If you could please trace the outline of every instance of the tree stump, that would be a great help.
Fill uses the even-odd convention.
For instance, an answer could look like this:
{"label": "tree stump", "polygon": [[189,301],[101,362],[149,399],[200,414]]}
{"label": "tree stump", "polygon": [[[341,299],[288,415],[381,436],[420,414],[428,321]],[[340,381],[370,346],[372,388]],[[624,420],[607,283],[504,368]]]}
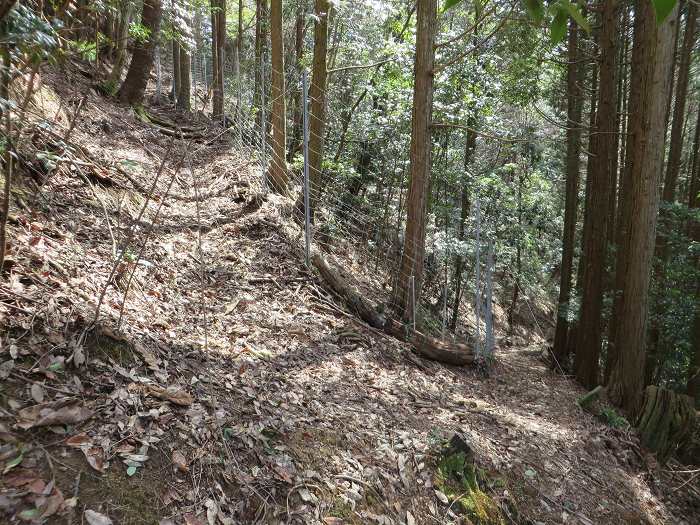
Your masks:
{"label": "tree stump", "polygon": [[648,386],[645,391],[643,403],[637,423],[637,427],[640,434],[642,444],[657,454],[657,459],[661,464],[665,463],[678,447],[690,434],[694,426],[696,414],[693,399],[686,395],[677,394],[672,391],[654,386]]}

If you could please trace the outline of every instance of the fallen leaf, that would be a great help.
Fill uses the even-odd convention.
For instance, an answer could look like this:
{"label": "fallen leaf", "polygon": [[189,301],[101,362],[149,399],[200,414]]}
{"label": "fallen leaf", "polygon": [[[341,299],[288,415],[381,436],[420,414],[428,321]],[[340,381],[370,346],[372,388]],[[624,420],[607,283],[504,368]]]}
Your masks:
{"label": "fallen leaf", "polygon": [[180,452],[176,450],[177,451],[173,451],[172,457],[172,461],[175,467],[180,471],[184,473],[188,473],[189,469],[187,461],[184,455]]}
{"label": "fallen leaf", "polygon": [[164,400],[169,401],[177,405],[184,406],[188,406],[192,404],[193,400],[190,394],[180,387],[172,385],[164,389],[164,388],[157,386],[150,386],[148,392],[155,397]]}
{"label": "fallen leaf", "polygon": [[42,387],[39,383],[33,383],[30,390],[32,397],[36,403],[43,403],[44,399],[44,391]]}
{"label": "fallen leaf", "polygon": [[17,516],[24,521],[37,521],[41,516],[41,512],[36,508],[32,509],[22,510]]}
{"label": "fallen leaf", "polygon": [[416,523],[415,519],[409,510],[406,513],[406,524],[409,525],[415,525]]}
{"label": "fallen leaf", "polygon": [[323,520],[324,524],[329,525],[344,525],[345,521],[343,519],[336,517],[328,516],[330,517],[325,517]]}
{"label": "fallen leaf", "polygon": [[75,367],[79,367],[86,363],[86,359],[84,351],[83,346],[77,346],[74,351],[72,355],[72,360]]}
{"label": "fallen leaf", "polygon": [[207,499],[205,503],[207,519],[208,525],[215,525],[218,512],[218,506],[216,502],[212,499]]}
{"label": "fallen leaf", "polygon": [[201,519],[201,518],[196,515],[192,513],[187,513],[183,516],[186,525],[205,525],[205,524]]}
{"label": "fallen leaf", "polygon": [[109,517],[105,515],[89,509],[86,509],[84,515],[85,519],[89,525],[112,525],[112,521]]}
{"label": "fallen leaf", "polygon": [[52,495],[50,496],[38,507],[41,512],[41,516],[42,520],[47,518],[55,514],[62,506],[64,502],[63,496],[60,490],[54,488]]}
{"label": "fallen leaf", "polygon": [[12,443],[16,443],[18,440],[9,430],[3,423],[0,423],[0,442]]}
{"label": "fallen leaf", "polygon": [[444,493],[439,490],[435,489],[435,494],[438,499],[444,504],[448,504],[449,503],[449,499],[448,498]]}
{"label": "fallen leaf", "polygon": [[81,449],[88,463],[92,468],[98,472],[102,473],[104,470],[104,452],[101,447],[93,446],[82,446]]}
{"label": "fallen leaf", "polygon": [[26,430],[34,427],[45,426],[73,424],[77,424],[90,418],[94,413],[77,400],[69,399],[35,405],[19,411],[19,419],[16,426]]}
{"label": "fallen leaf", "polygon": [[24,458],[22,451],[18,456],[7,463],[3,471],[3,475],[6,474],[12,469],[22,463],[22,462]]}
{"label": "fallen leaf", "polygon": [[133,476],[136,472],[137,471],[137,467],[133,466],[129,466],[126,471],[126,473],[129,477]]}
{"label": "fallen leaf", "polygon": [[64,442],[68,446],[76,448],[80,448],[84,445],[92,445],[92,439],[84,433],[80,433],[82,434],[77,434],[70,437]]}

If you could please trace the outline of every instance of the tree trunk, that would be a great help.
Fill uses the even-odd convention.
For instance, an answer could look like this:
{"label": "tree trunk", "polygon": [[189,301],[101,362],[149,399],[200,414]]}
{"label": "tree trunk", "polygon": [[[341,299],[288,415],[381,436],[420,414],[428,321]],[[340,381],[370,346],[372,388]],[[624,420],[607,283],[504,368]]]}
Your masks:
{"label": "tree trunk", "polygon": [[[9,216],[11,195],[12,175],[12,164],[10,126],[11,119],[4,109],[0,108],[0,126],[2,122],[4,116],[7,123],[7,136],[5,140],[3,159],[4,167],[4,183],[2,205],[2,217],[0,217],[0,277],[4,272],[4,264],[6,255],[7,241],[7,224]],[[6,43],[0,46],[0,52],[2,59],[2,70],[0,73],[0,97],[5,100],[9,100],[10,96],[9,90],[11,79],[11,62],[10,45]],[[7,30],[8,23],[0,18],[0,37],[5,37]]]}
{"label": "tree trunk", "polygon": [[602,336],[602,310],[607,247],[607,231],[608,209],[611,175],[616,152],[613,139],[616,123],[616,69],[617,0],[603,0],[602,11],[602,24],[599,42],[601,61],[599,69],[598,97],[595,127],[590,131],[594,133],[591,149],[591,167],[588,187],[591,194],[586,196],[587,209],[584,228],[587,233],[581,256],[584,262],[580,319],[578,326],[574,367],[577,380],[585,387],[592,388],[598,384],[599,358]]}
{"label": "tree trunk", "polygon": [[678,70],[678,78],[676,86],[676,92],[670,141],[670,149],[667,164],[662,198],[664,202],[672,203],[675,199],[678,176],[680,169],[683,140],[682,136],[684,127],[689,76],[691,59],[691,55],[695,42],[697,11],[697,5],[693,2],[689,2],[685,31]]}
{"label": "tree trunk", "polygon": [[259,110],[262,103],[262,90],[265,89],[265,80],[263,77],[263,62],[265,55],[267,32],[267,0],[256,0],[255,50],[255,65],[254,88],[254,106]]}
{"label": "tree trunk", "polygon": [[[697,12],[696,4],[689,3],[685,32],[678,68],[678,78],[676,83],[674,108],[668,157],[662,195],[662,203],[671,204],[675,202],[678,178],[680,170],[683,141],[689,74],[692,50],[695,42],[695,35]],[[645,384],[650,384],[655,373],[662,360],[664,341],[663,329],[662,325],[666,312],[662,296],[664,292],[666,279],[666,266],[670,257],[666,236],[657,233],[655,246],[656,262],[654,270],[654,282],[658,284],[658,295],[652,309],[656,312],[651,321],[648,351],[646,356],[645,375]],[[661,209],[662,217],[666,216],[665,210]]]}
{"label": "tree trunk", "polygon": [[[618,310],[615,342],[616,361],[612,369],[608,389],[610,400],[631,414],[637,414],[644,382],[644,362],[649,284],[659,200],[659,185],[662,172],[664,148],[664,116],[673,43],[673,14],[658,25],[652,3],[647,0],[636,0],[635,5],[634,40],[631,81],[629,131],[626,168],[629,172],[629,184],[622,196],[626,202],[622,221],[626,234],[618,250],[617,272],[620,277],[621,288],[616,300]],[[628,254],[621,258],[619,254]]]}
{"label": "tree trunk", "polygon": [[[291,163],[296,152],[300,147],[302,142],[303,122],[301,94],[299,87],[295,88],[292,96],[293,112],[293,127],[291,144],[288,153],[288,159]],[[304,36],[305,18],[304,5],[300,2],[297,8],[295,23],[295,67],[300,71],[304,50]]]}
{"label": "tree trunk", "polygon": [[212,119],[223,121],[224,115],[224,51],[226,32],[226,0],[211,0],[212,34],[213,77]]}
{"label": "tree trunk", "polygon": [[148,37],[143,41],[135,42],[132,59],[125,79],[118,93],[119,100],[132,105],[140,105],[143,101],[145,91],[153,64],[154,49],[160,35],[161,11],[161,0],[144,0],[141,23],[149,32]]}
{"label": "tree trunk", "polygon": [[180,57],[181,47],[177,35],[174,35],[172,42],[173,70],[172,81],[170,93],[170,97],[173,102],[177,103],[179,92],[179,88],[181,81],[181,61]]}
{"label": "tree trunk", "polygon": [[[687,394],[694,398],[696,406],[700,408],[700,279],[696,284],[694,320],[691,335],[691,358],[688,370],[687,383]],[[700,188],[700,109],[699,107],[692,153],[692,166],[689,196],[689,208],[697,213],[700,208],[700,200],[698,196]],[[689,226],[690,238],[700,246],[700,221],[691,219]],[[695,268],[700,267],[700,256],[696,256]]]}
{"label": "tree trunk", "polygon": [[132,16],[133,6],[132,2],[123,2],[119,14],[119,23],[116,38],[116,52],[112,69],[109,80],[114,90],[120,84],[123,71],[126,60],[126,51],[129,33],[128,33],[130,21]]}
{"label": "tree trunk", "polygon": [[[317,205],[321,193],[322,177],[322,167],[326,113],[327,56],[328,34],[328,18],[331,7],[329,0],[314,0],[315,19],[314,24],[314,47],[311,84],[309,90],[310,101],[308,158],[309,162],[309,199],[310,215],[313,220]],[[297,209],[304,209],[301,195],[297,203]]]}
{"label": "tree trunk", "polygon": [[272,85],[271,89],[272,107],[271,119],[272,123],[272,162],[269,168],[270,181],[274,190],[279,193],[287,194],[286,141],[286,101],[284,71],[284,61],[282,0],[271,0],[270,9],[271,37],[271,62],[272,68],[271,75]]}
{"label": "tree trunk", "polygon": [[430,179],[431,136],[430,132],[433,92],[433,70],[435,51],[434,46],[437,10],[437,0],[417,0],[416,46],[414,65],[414,83],[410,156],[411,174],[407,198],[407,217],[404,248],[399,275],[393,295],[394,308],[398,316],[403,320],[411,319],[414,315],[415,304],[410,298],[415,298],[415,303],[419,302],[423,273],[425,242],[426,212]]}
{"label": "tree trunk", "polygon": [[181,45],[179,52],[179,80],[177,102],[177,107],[186,111],[191,111],[191,55],[188,49]]}
{"label": "tree trunk", "polygon": [[[595,128],[597,103],[598,81],[598,66],[597,61],[593,60],[590,65],[590,89],[591,93],[590,100],[590,105],[588,115],[588,134],[586,172],[584,188],[583,221],[580,236],[581,239],[580,244],[582,247],[586,245],[588,234],[586,227],[586,215],[589,209],[588,198],[591,194],[591,173],[593,162],[590,153],[595,136],[592,132]],[[578,317],[569,324],[569,332],[567,338],[567,354],[572,355],[576,353],[577,331],[579,321]],[[576,295],[580,298],[582,292],[583,280],[583,273],[585,265],[585,260],[580,253],[576,273]],[[593,46],[597,47],[599,38],[599,31],[597,26],[594,26],[591,42]]]}
{"label": "tree trunk", "polygon": [[571,20],[569,28],[567,81],[567,139],[564,225],[558,310],[553,349],[554,359],[553,364],[567,369],[568,354],[567,350],[568,322],[569,305],[571,298],[571,285],[578,202],[580,142],[581,133],[582,103],[581,85],[582,81],[582,68],[579,62],[578,25],[575,21]]}

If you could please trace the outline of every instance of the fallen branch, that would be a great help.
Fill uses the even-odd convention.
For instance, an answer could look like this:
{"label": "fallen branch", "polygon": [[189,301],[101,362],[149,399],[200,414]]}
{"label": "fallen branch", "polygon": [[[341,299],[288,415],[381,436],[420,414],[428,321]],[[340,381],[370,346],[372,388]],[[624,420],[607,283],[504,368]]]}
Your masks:
{"label": "fallen branch", "polygon": [[459,366],[470,364],[474,361],[474,355],[472,349],[466,344],[449,344],[416,331],[406,329],[402,324],[390,319],[386,319],[376,311],[371,302],[360,294],[356,289],[347,283],[337,270],[329,266],[320,254],[316,253],[312,257],[311,261],[325,281],[336,294],[343,298],[352,311],[372,327],[381,330],[398,339],[409,343],[418,354],[428,359]]}

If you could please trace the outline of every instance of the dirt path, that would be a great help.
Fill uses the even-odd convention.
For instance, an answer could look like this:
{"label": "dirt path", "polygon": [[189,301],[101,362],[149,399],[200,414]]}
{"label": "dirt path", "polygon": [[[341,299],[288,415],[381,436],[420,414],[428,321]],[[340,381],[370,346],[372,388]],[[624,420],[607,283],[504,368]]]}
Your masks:
{"label": "dirt path", "polygon": [[[239,523],[457,523],[464,519],[436,486],[436,461],[442,443],[456,432],[463,434],[475,453],[488,492],[512,520],[522,523],[677,523],[700,506],[692,483],[673,497],[684,496],[682,509],[664,500],[654,483],[662,474],[653,472],[631,433],[611,428],[575,405],[581,390],[543,366],[537,346],[500,346],[492,376],[484,379],[471,370],[446,367],[414,356],[407,347],[353,319],[304,266],[293,225],[279,213],[285,206],[274,197],[263,201],[255,188],[259,177],[244,154],[224,139],[193,147],[184,168],[175,178],[171,195],[166,198],[167,176],[159,182],[136,238],[142,238],[162,201],[162,215],[138,263],[133,250],[107,292],[96,337],[87,338],[85,367],[74,368],[76,342],[91,319],[97,297],[110,270],[113,252],[145,198],[138,191],[87,183],[70,171],[57,172],[10,228],[15,240],[13,278],[1,287],[3,321],[10,335],[1,361],[14,363],[3,387],[0,435],[6,474],[0,478],[0,516],[14,516],[53,497],[58,506],[46,518],[55,523],[78,522],[86,508],[111,516],[115,523]],[[76,138],[96,158],[128,169],[147,188],[170,141],[114,106],[90,98]],[[13,426],[21,411],[39,402],[33,383],[40,386],[44,403],[68,397],[93,412],[93,417],[72,424],[24,431]],[[381,280],[361,258],[338,253],[357,278]],[[130,270],[136,268],[119,336],[114,332]],[[6,468],[19,449],[7,436],[28,444],[19,464]],[[111,130],[96,140],[93,131],[109,118]],[[26,489],[38,480],[44,483],[40,496]],[[204,198],[198,214],[193,179]],[[201,229],[203,258],[197,249]]]}

